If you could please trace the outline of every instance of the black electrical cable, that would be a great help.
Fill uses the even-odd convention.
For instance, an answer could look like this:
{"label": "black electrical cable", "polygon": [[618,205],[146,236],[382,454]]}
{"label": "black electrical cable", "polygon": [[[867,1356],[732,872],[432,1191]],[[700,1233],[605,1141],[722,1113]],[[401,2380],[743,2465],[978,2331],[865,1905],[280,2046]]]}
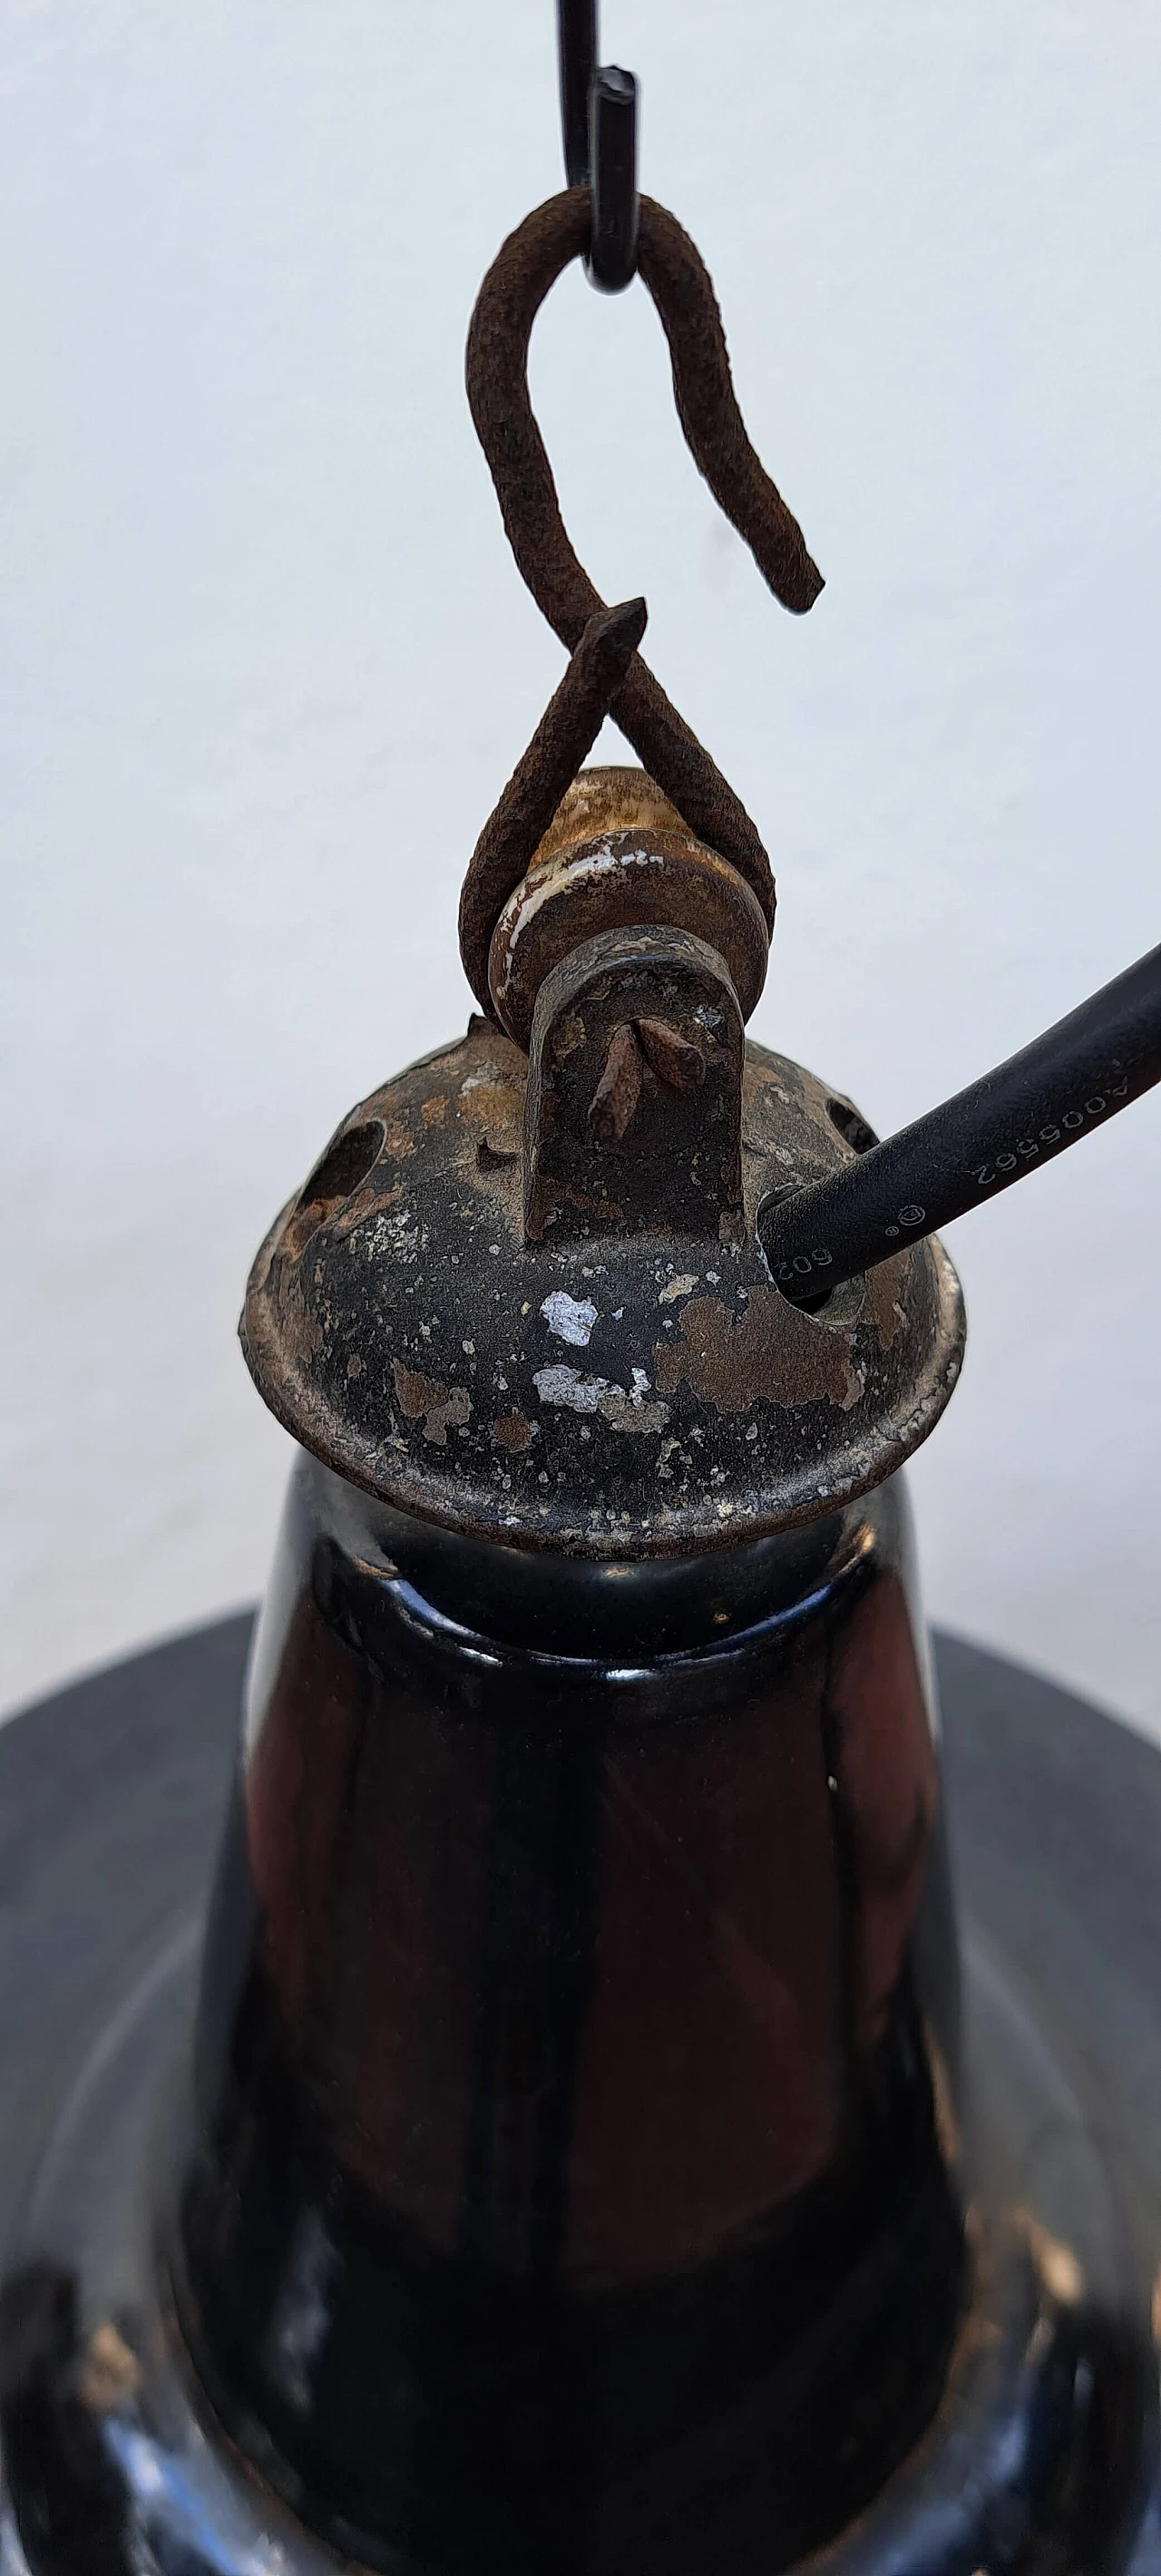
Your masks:
{"label": "black electrical cable", "polygon": [[1060,1153],[1161,1080],[1161,947],[1155,949],[1012,1058],[823,1182],[810,1184],[769,1205],[759,1218],[759,1236],[775,1282],[793,1302],[815,1306],[835,1287],[958,1217]]}

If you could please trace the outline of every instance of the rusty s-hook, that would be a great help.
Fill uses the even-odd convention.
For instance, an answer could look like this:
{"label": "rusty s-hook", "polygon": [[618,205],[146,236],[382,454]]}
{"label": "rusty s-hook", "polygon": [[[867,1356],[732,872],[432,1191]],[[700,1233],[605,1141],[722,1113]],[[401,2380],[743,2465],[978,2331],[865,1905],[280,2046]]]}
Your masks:
{"label": "rusty s-hook", "polygon": [[[582,758],[609,712],[696,838],[731,863],[757,898],[769,929],[774,917],[774,886],[767,852],[747,811],[641,657],[626,613],[611,616],[566,535],[549,460],[531,406],[527,377],[528,349],[534,318],[556,278],[589,246],[592,210],[589,188],[575,186],[535,210],[507,239],[483,283],[469,327],[466,362],[468,400],[519,570],[549,623],[577,660],[479,844],[462,893],[461,946],[470,982],[482,997],[488,941],[498,909],[529,863],[532,817],[543,813],[550,779],[558,777],[561,746],[575,736]],[[724,331],[711,280],[695,246],[672,215],[648,197],[641,199],[637,263],[667,335],[678,415],[694,461],[777,597],[794,614],[809,610],[823,585],[802,533],[748,439],[733,389]],[[554,756],[538,785],[538,767],[551,739]]]}

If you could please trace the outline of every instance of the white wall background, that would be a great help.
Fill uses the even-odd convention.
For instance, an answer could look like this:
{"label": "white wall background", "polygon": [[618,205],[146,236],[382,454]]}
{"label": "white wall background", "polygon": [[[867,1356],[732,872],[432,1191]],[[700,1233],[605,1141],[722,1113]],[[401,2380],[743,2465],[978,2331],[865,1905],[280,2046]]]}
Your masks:
{"label": "white wall background", "polygon": [[[0,477],[4,772],[0,1705],[252,1594],[263,1581],[288,1454],[237,1357],[233,1325],[252,1248],[348,1104],[466,1015],[452,928],[458,884],[477,829],[563,662],[511,567],[461,391],[461,348],[475,285],[505,230],[559,183],[552,0],[197,0],[2,0],[0,7]],[[781,900],[775,964],[755,1032],[815,1065],[888,1130],[1011,1049],[1160,937],[1158,732],[1161,14],[1143,0],[629,0],[606,0],[605,50],[642,77],[644,180],[693,230],[718,281],[747,422],[829,579],[808,622],[781,613],[694,477],[673,418],[661,334],[642,289],[610,303],[569,275],[537,328],[533,386],[575,537],[607,597],[648,593],[653,662],[754,810],[775,857]],[[1161,1735],[1159,1098],[953,1231],[973,1319],[965,1383],[915,1475],[932,1612],[1067,1679]]]}

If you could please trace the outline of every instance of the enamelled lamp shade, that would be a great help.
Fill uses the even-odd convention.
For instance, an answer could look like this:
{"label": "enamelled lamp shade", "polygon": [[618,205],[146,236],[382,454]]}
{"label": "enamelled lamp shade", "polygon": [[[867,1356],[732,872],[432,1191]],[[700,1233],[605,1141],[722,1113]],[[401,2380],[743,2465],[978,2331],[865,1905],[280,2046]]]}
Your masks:
{"label": "enamelled lamp shade", "polygon": [[[1157,2376],[1149,2313],[1161,2212],[1112,2112],[1101,1959],[1072,1922],[1046,2005],[1042,1905],[962,1922],[949,1869],[947,1801],[902,1471],[954,1391],[965,1342],[960,1286],[932,1228],[1098,1124],[1161,1074],[1161,979],[1155,954],[994,1075],[886,1145],[826,1080],[746,1038],[774,927],[774,882],[755,823],[644,661],[645,601],[602,602],[570,546],[526,386],[527,343],[538,305],[573,258],[610,293],[639,275],[661,314],[690,452],[784,607],[808,612],[822,578],[740,420],[711,281],[681,225],[637,187],[635,84],[600,64],[595,11],[560,2],[568,187],[516,229],[486,276],[468,336],[468,394],[519,567],[566,650],[563,677],[476,843],[459,911],[470,1025],[350,1111],[263,1243],[247,1288],[241,1340],[258,1391],[298,1445],[276,1564],[256,1631],[212,1889],[133,1963],[52,2086],[0,2287],[0,2576],[709,2576],[823,2567],[852,2576],[1156,2576]],[[610,713],[638,762],[585,766]],[[1138,2050],[1161,2049],[1157,2001],[1140,2009]]]}

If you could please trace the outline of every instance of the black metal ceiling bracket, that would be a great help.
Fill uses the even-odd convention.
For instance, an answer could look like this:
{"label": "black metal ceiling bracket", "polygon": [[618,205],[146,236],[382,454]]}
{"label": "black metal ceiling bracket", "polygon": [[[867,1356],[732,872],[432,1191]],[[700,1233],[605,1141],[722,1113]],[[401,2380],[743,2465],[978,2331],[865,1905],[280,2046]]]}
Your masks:
{"label": "black metal ceiling bracket", "polygon": [[597,0],[558,0],[558,34],[561,112],[565,166],[569,187],[588,186],[592,197],[592,229],[586,271],[591,283],[606,294],[623,291],[636,272],[638,213],[638,84],[633,74],[613,65],[600,65]]}

